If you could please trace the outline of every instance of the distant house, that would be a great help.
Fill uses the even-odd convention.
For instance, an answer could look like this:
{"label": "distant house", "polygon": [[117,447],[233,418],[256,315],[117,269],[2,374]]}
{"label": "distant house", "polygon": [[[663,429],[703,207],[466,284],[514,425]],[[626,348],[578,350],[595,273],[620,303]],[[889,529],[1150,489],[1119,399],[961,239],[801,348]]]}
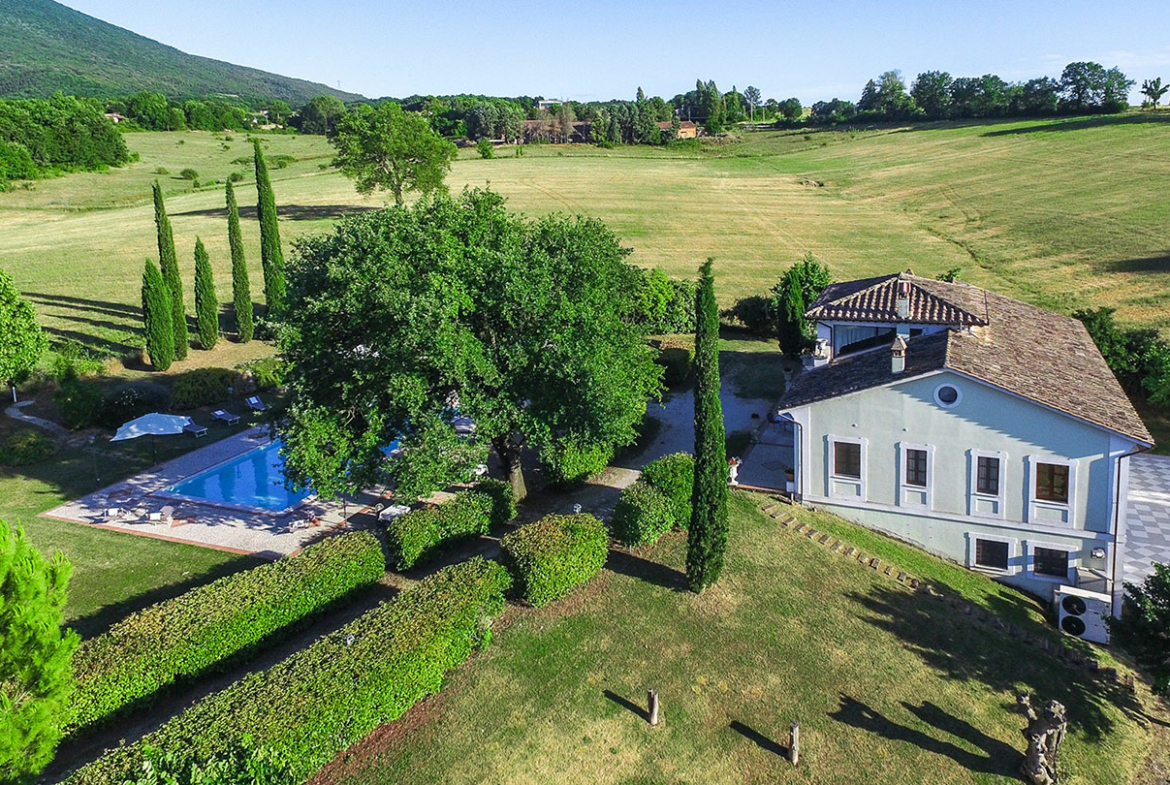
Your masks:
{"label": "distant house", "polygon": [[540,110],[547,110],[560,105],[565,102],[559,99],[547,99],[537,101],[537,108]]}
{"label": "distant house", "polygon": [[907,273],[832,284],[812,304],[805,316],[817,326],[817,348],[806,369],[792,380],[779,403],[781,419],[794,423],[793,486],[795,498],[913,543],[1044,597],[1066,584],[1113,596],[1116,611],[1122,586],[1118,570],[1125,547],[1125,502],[1130,456],[1153,447],[1152,437],[1080,321],[1061,316],[977,287],[920,277]]}
{"label": "distant house", "polygon": [[[680,122],[677,135],[677,139],[690,139],[697,138],[698,134],[698,127],[694,122],[688,120]],[[664,131],[669,131],[672,127],[672,122],[657,122],[659,128]]]}
{"label": "distant house", "polygon": [[110,120],[115,124],[122,122],[125,118],[124,116],[118,113],[105,113],[105,117]]}

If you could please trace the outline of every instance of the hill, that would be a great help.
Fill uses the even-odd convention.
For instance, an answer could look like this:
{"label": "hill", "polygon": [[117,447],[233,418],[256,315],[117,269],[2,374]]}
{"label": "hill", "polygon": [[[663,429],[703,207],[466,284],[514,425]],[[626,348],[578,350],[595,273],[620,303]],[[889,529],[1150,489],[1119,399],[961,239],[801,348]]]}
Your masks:
{"label": "hill", "polygon": [[331,94],[348,101],[362,98],[327,86],[189,54],[89,16],[50,0],[0,0],[0,97],[45,97],[58,90],[77,95],[108,97],[146,90],[161,92],[174,99],[225,93],[251,99],[278,98],[297,106],[320,94]]}

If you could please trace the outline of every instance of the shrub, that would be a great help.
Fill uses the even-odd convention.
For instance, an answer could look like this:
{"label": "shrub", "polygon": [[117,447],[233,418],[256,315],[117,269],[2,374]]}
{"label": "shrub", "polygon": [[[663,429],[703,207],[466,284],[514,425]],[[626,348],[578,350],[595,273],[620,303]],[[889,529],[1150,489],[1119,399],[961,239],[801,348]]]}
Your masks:
{"label": "shrub", "polygon": [[133,777],[125,781],[124,785],[245,785],[298,785],[298,781],[291,773],[291,764],[267,748],[258,748],[246,738],[243,743],[224,753],[212,756],[206,760],[193,761],[180,754],[149,750],[145,754],[145,763]]}
{"label": "shrub", "polygon": [[469,490],[457,494],[453,499],[439,506],[415,510],[390,521],[387,526],[387,551],[389,564],[398,571],[409,569],[421,560],[432,555],[441,547],[488,532],[492,521],[494,504],[493,497],[485,493]]}
{"label": "shrub", "polygon": [[477,482],[473,487],[474,491],[488,495],[492,500],[492,510],[490,516],[490,526],[495,527],[501,526],[512,520],[517,514],[513,488],[509,482],[492,478],[486,478]]}
{"label": "shrub", "polygon": [[243,181],[245,178],[245,174],[238,172],[233,172],[228,176],[228,180],[233,183],[237,183]]}
{"label": "shrub", "polygon": [[552,483],[562,486],[569,486],[579,483],[604,470],[614,455],[614,446],[605,443],[584,445],[572,440],[558,440],[541,456],[544,461],[548,477]]}
{"label": "shrub", "polygon": [[75,379],[66,379],[52,397],[66,427],[72,430],[82,429],[96,424],[102,415],[103,394],[96,384]]}
{"label": "shrub", "polygon": [[194,181],[198,180],[198,172],[192,168],[185,168],[178,173],[180,178],[185,180]]}
{"label": "shrub", "polygon": [[261,391],[275,389],[284,385],[287,369],[287,363],[279,357],[270,357],[247,362],[237,366],[244,377],[251,377],[256,389]]}
{"label": "shrub", "polygon": [[670,512],[674,525],[686,528],[691,518],[694,475],[694,457],[687,453],[675,453],[658,459],[646,465],[642,471],[642,479],[663,494],[668,502]]}
{"label": "shrub", "polygon": [[70,785],[119,785],[141,770],[151,747],[185,760],[199,762],[227,754],[247,738],[289,764],[295,782],[303,782],[336,755],[380,725],[395,720],[418,701],[440,689],[444,673],[490,641],[490,620],[502,609],[510,578],[500,565],[476,558],[436,573],[390,602],[386,602],[267,670],[256,672],[204,699],[136,743],[115,749],[73,774]]}
{"label": "shrub", "polygon": [[238,383],[239,375],[236,371],[224,368],[201,368],[186,372],[177,377],[172,388],[171,404],[175,410],[186,410],[223,402],[229,398],[229,387],[233,387]]}
{"label": "shrub", "polygon": [[664,533],[670,529],[673,522],[670,502],[664,494],[643,480],[639,480],[623,490],[615,507],[611,522],[611,528],[614,539],[627,547],[631,547],[656,542]]}
{"label": "shrub", "polygon": [[363,586],[373,584],[385,571],[384,557],[377,539],[368,532],[356,532],[331,538],[306,548],[302,553],[219,579],[131,615],[102,635],[84,642],[73,657],[77,683],[70,726],[77,731],[86,729],[152,697],[174,683],[198,677],[264,645]]}
{"label": "shrub", "polygon": [[603,523],[589,514],[551,515],[507,535],[502,540],[503,562],[513,577],[518,595],[532,605],[541,607],[562,596],[574,587],[593,578],[604,565],[607,557],[608,534]]}
{"label": "shrub", "polygon": [[115,428],[128,421],[148,413],[162,411],[168,408],[171,402],[171,395],[165,386],[148,382],[134,382],[121,385],[104,398],[101,408],[100,423],[108,427]]}
{"label": "shrub", "polygon": [[476,144],[476,150],[482,159],[492,159],[494,156],[494,147],[490,140],[486,138],[480,138]]}
{"label": "shrub", "polygon": [[690,377],[693,364],[693,350],[688,347],[672,346],[662,346],[655,361],[665,369],[663,380],[668,387],[675,387],[682,384]]}
{"label": "shrub", "polygon": [[58,445],[52,438],[39,431],[29,430],[21,430],[10,435],[0,446],[0,464],[12,466],[22,466],[34,464],[47,459],[57,452]]}
{"label": "shrub", "polygon": [[102,358],[94,354],[87,348],[75,340],[65,341],[52,355],[51,364],[51,375],[56,381],[61,382],[99,373],[104,369],[104,362]]}
{"label": "shrub", "polygon": [[170,170],[164,167],[159,167],[154,170],[154,174],[159,175],[170,175]]}
{"label": "shrub", "polygon": [[777,322],[777,303],[774,297],[766,297],[759,294],[739,299],[733,307],[722,312],[722,316],[736,322],[744,328],[747,332],[764,337],[771,337],[776,335]]}

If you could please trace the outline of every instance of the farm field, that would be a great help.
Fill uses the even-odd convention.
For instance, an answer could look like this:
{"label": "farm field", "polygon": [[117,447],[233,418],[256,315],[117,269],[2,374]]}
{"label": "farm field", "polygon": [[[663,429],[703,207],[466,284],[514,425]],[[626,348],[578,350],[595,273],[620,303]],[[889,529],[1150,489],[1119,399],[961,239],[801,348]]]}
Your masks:
{"label": "farm field", "polygon": [[[1117,306],[1122,323],[1170,329],[1170,241],[1165,228],[1170,221],[1170,112],[1098,118],[943,124],[855,131],[757,132],[738,143],[683,149],[530,146],[519,159],[507,148],[488,161],[465,149],[447,179],[452,189],[487,185],[507,196],[512,207],[534,215],[555,210],[593,215],[606,221],[634,251],[632,261],[680,276],[690,276],[705,256],[714,256],[722,304],[771,288],[786,266],[810,250],[826,261],[838,278],[874,275],[909,268],[930,276],[959,266],[965,279],[1061,311],[1096,305]],[[32,189],[0,194],[0,263],[35,304],[55,341],[74,339],[103,353],[118,354],[139,344],[139,289],[143,257],[156,255],[148,184],[157,176],[165,183],[184,279],[193,279],[192,247],[199,235],[210,249],[222,301],[229,299],[230,282],[222,185],[194,189],[176,173],[191,166],[205,183],[239,171],[248,177],[238,185],[255,294],[261,291],[258,243],[249,166],[234,162],[251,154],[245,138],[191,132],[126,135],[141,160],[122,169],[37,182]],[[328,167],[332,150],[321,137],[265,136],[267,155],[295,159],[273,173],[285,241],[324,230],[341,215],[382,206],[384,198],[357,196],[348,180]]]}
{"label": "farm field", "polygon": [[[731,505],[731,537],[722,581],[699,596],[681,588],[686,536],[678,532],[635,554],[612,553],[608,567],[595,581],[545,609],[512,613],[485,653],[454,673],[441,693],[343,753],[313,781],[314,785],[363,785],[367,783],[693,783],[1016,783],[1022,719],[1012,708],[1016,689],[1064,701],[1074,724],[1061,756],[1067,783],[1130,783],[1165,729],[1129,698],[1093,684],[1088,676],[989,629],[941,601],[927,597],[781,527],[755,509],[757,497],[735,492]],[[933,584],[1012,618],[1029,629],[1039,629],[1037,605],[1020,594],[870,533],[885,542],[883,556],[929,578]],[[801,723],[801,767],[794,771],[782,757],[790,721]],[[648,687],[660,691],[663,725],[650,729],[643,714]],[[835,519],[833,532],[848,542],[856,528]]]}

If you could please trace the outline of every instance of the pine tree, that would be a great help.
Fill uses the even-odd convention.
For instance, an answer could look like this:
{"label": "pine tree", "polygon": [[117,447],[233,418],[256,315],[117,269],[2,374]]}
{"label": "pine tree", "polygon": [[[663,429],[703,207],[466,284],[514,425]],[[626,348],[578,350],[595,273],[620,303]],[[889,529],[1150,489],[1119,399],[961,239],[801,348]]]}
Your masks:
{"label": "pine tree", "polygon": [[219,305],[215,289],[214,279],[208,255],[201,239],[197,237],[194,254],[195,262],[195,292],[197,331],[201,347],[206,350],[213,349],[218,340],[218,317]]}
{"label": "pine tree", "polygon": [[14,533],[4,521],[0,521],[0,637],[0,782],[29,782],[51,759],[61,735],[62,721],[69,716],[69,699],[73,689],[71,658],[79,640],[76,632],[61,629],[71,567],[59,551],[48,561],[32,547],[21,528]]}
{"label": "pine tree", "polygon": [[718,344],[719,314],[714,292],[712,260],[708,259],[699,272],[700,276],[696,293],[695,384],[694,392],[695,404],[694,426],[695,432],[695,474],[692,498],[692,516],[688,532],[687,577],[692,591],[699,592],[718,581],[727,544],[728,463],[726,458],[725,429],[720,398],[719,349]]}
{"label": "pine tree", "polygon": [[240,344],[252,341],[254,328],[253,319],[253,308],[250,291],[250,285],[245,258],[238,207],[232,183],[229,179],[226,188],[226,198],[228,214],[228,229],[232,263],[233,301],[237,327],[237,337]]}
{"label": "pine tree", "polygon": [[158,267],[151,260],[147,258],[143,277],[142,296],[146,345],[146,351],[154,368],[159,371],[166,371],[174,360],[174,334],[172,324],[172,313],[169,288],[163,279]]}
{"label": "pine tree", "polygon": [[805,304],[801,284],[800,271],[796,265],[787,271],[778,288],[777,297],[778,331],[780,346],[786,356],[793,358],[798,357],[804,349],[806,338],[806,332],[804,316]]}
{"label": "pine tree", "polygon": [[173,357],[178,360],[187,359],[189,336],[184,308],[183,287],[179,270],[172,228],[165,207],[161,186],[157,180],[153,183],[153,191],[159,262],[162,277],[169,289],[169,298],[173,336]]}
{"label": "pine tree", "polygon": [[261,234],[261,252],[267,308],[269,313],[279,314],[283,307],[286,293],[285,268],[280,240],[275,199],[259,139],[253,139],[255,171],[258,194],[258,212]]}

